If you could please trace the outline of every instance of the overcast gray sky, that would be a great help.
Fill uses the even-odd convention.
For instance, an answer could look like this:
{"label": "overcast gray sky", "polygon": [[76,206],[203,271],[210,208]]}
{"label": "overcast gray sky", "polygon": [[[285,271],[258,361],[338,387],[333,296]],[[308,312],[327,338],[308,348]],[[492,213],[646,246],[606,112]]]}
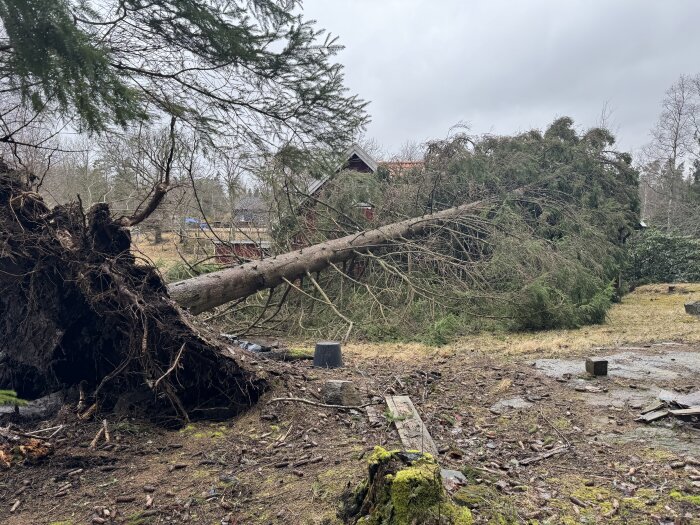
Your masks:
{"label": "overcast gray sky", "polygon": [[633,151],[647,142],[664,93],[681,73],[700,74],[700,0],[304,0],[305,15],[337,36],[346,48],[338,57],[345,66],[347,86],[371,103],[369,110],[373,121],[367,132],[392,153],[405,141],[444,137],[452,125],[464,120],[474,133],[509,133],[544,127],[557,116],[570,115],[581,128],[597,125],[605,103],[612,110],[611,123],[621,147]]}

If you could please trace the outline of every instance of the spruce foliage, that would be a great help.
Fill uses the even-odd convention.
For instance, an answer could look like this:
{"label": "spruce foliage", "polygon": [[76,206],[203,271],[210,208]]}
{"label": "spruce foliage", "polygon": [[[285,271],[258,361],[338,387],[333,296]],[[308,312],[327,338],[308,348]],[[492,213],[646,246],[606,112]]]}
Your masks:
{"label": "spruce foliage", "polygon": [[230,2],[215,0],[0,0],[0,70],[4,90],[20,94],[24,102],[38,112],[53,110],[80,123],[86,130],[97,131],[165,114],[177,116],[210,139],[225,136],[228,145],[262,148],[282,140],[308,141],[340,148],[357,128],[366,123],[365,103],[345,90],[341,66],[332,60],[340,47],[335,40],[301,17],[297,0],[249,0]]}
{"label": "spruce foliage", "polygon": [[7,405],[14,405],[21,406],[26,405],[26,401],[18,398],[16,392],[12,390],[0,390],[0,406]]}

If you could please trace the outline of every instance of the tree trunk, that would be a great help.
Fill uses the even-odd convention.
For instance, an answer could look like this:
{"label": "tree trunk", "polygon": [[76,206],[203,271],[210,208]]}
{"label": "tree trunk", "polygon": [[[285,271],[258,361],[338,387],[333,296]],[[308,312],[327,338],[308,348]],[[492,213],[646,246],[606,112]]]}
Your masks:
{"label": "tree trunk", "polygon": [[154,226],[154,244],[161,244],[163,243],[162,230],[162,225],[158,221]]}
{"label": "tree trunk", "polygon": [[326,268],[332,264],[346,261],[358,252],[370,252],[399,239],[415,237],[458,217],[476,212],[493,204],[491,200],[482,200],[427,215],[390,224],[374,229],[359,232],[277,256],[247,263],[234,267],[188,279],[169,285],[168,289],[171,297],[184,308],[195,314],[206,311],[231,301],[251,295],[261,290],[273,288],[282,284],[287,280],[293,280],[310,272],[317,272]]}

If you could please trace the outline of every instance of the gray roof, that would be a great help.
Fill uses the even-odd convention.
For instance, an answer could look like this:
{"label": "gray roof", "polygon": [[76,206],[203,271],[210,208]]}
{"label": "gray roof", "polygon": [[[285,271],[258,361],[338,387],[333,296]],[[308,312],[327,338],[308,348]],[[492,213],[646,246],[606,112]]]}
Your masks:
{"label": "gray roof", "polygon": [[271,212],[270,207],[264,199],[258,196],[243,196],[235,202],[232,219],[237,222],[244,222],[253,223],[260,227],[267,226],[270,221]]}
{"label": "gray roof", "polygon": [[337,166],[334,173],[323,178],[312,182],[307,189],[308,195],[313,195],[316,193],[339,172],[344,168],[349,160],[354,156],[356,156],[370,168],[373,173],[377,171],[379,165],[359,144],[355,143],[344,153],[342,162]]}
{"label": "gray roof", "polygon": [[269,207],[263,198],[256,196],[244,196],[238,199],[235,203],[235,211],[268,211]]}

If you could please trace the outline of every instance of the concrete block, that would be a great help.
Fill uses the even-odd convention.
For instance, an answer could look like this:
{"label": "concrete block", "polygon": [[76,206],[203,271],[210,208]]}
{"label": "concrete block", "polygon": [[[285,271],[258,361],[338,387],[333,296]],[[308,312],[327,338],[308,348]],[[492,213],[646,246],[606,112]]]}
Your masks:
{"label": "concrete block", "polygon": [[586,360],[586,371],[590,374],[594,376],[606,376],[608,372],[608,361],[601,359],[590,358]]}

